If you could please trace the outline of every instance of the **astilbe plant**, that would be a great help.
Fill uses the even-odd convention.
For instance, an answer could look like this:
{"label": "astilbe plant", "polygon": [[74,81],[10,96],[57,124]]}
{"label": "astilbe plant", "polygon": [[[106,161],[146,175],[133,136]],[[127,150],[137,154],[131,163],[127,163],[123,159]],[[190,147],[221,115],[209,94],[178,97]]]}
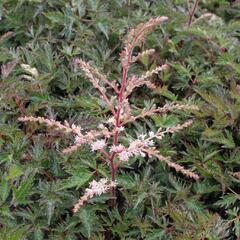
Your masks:
{"label": "astilbe plant", "polygon": [[139,135],[135,140],[130,141],[127,146],[121,143],[120,135],[126,134],[126,126],[130,123],[157,113],[166,113],[172,110],[181,110],[196,109],[195,105],[190,105],[168,104],[160,108],[151,108],[147,110],[143,110],[139,115],[133,115],[131,110],[133,106],[130,105],[128,101],[130,95],[135,88],[145,85],[151,89],[155,88],[154,84],[148,78],[166,69],[168,65],[162,65],[151,71],[146,72],[144,76],[129,76],[129,67],[142,56],[151,54],[155,51],[151,49],[143,52],[134,57],[133,52],[134,48],[142,43],[146,35],[152,31],[154,27],[167,20],[167,17],[161,16],[149,20],[148,22],[139,24],[136,28],[131,30],[127,35],[123,50],[120,55],[120,59],[122,68],[122,79],[118,82],[108,80],[108,78],[82,59],[75,59],[74,62],[79,65],[89,80],[98,91],[101,97],[105,102],[111,114],[107,122],[100,124],[96,130],[91,130],[85,134],[80,127],[74,124],[70,125],[66,120],[63,124],[52,119],[46,119],[42,117],[25,116],[18,119],[22,122],[36,122],[45,124],[58,130],[61,130],[67,134],[75,134],[75,139],[74,144],[63,150],[63,154],[68,154],[77,150],[84,144],[89,144],[91,147],[91,151],[97,151],[101,152],[103,161],[108,164],[111,174],[111,180],[102,177],[99,181],[93,180],[85,191],[85,193],[75,205],[72,212],[76,213],[82,205],[95,195],[100,195],[110,190],[112,193],[113,202],[115,202],[116,196],[116,175],[119,168],[123,164],[128,162],[129,158],[139,156],[155,157],[177,171],[187,176],[196,180],[200,177],[197,174],[176,163],[172,162],[169,157],[162,156],[160,152],[155,146],[154,140],[160,140],[168,133],[173,133],[188,127],[193,123],[189,120],[182,124],[164,129],[160,128],[155,132],[151,132]]}

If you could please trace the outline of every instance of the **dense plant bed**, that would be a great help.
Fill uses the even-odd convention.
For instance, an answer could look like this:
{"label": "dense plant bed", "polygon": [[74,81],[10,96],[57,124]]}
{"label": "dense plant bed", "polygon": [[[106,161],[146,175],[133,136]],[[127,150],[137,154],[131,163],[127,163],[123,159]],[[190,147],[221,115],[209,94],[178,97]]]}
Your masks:
{"label": "dense plant bed", "polygon": [[[1,67],[0,96],[0,239],[6,240],[77,239],[128,239],[197,240],[240,239],[240,164],[240,136],[239,132],[240,96],[240,5],[239,1],[212,0],[192,1],[96,0],[47,1],[41,0],[3,0],[0,4],[0,63]],[[72,152],[70,147],[79,143],[73,136],[80,125],[83,136],[95,129],[103,131],[105,126],[110,127],[115,125],[111,115],[119,119],[118,130],[121,134],[104,132],[105,138],[114,140],[85,138],[86,142]],[[127,92],[121,91],[126,69],[128,74],[135,85],[128,84]],[[136,42],[131,32],[139,34],[144,28],[148,34]],[[131,67],[126,67],[126,58],[131,51]],[[127,114],[131,107],[129,118],[121,117],[121,113]],[[122,101],[124,94],[128,94],[128,101]],[[162,15],[169,18],[159,21]],[[119,113],[115,105],[123,109]],[[143,22],[150,25],[137,25]]]}

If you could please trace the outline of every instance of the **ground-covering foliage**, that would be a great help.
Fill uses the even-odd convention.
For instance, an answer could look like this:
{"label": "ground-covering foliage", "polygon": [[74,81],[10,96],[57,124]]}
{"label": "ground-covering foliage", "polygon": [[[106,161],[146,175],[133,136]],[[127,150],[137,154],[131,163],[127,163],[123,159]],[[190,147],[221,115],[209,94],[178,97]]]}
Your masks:
{"label": "ground-covering foliage", "polygon": [[[201,0],[189,25],[189,13],[195,1],[175,0],[128,0],[67,0],[1,0],[0,5],[0,60],[1,68],[0,93],[0,239],[6,240],[77,239],[128,239],[197,240],[240,239],[240,197],[239,193],[240,173],[240,136],[239,132],[240,96],[240,20],[240,1],[214,0]],[[183,104],[190,103],[198,106],[199,110],[191,112],[177,110],[167,114],[157,114],[132,124],[127,131],[132,137],[162,128],[172,127],[192,117],[193,124],[180,132],[168,135],[157,144],[163,156],[171,156],[172,161],[191,169],[198,173],[200,177],[199,181],[192,180],[170,168],[156,158],[136,157],[121,168],[117,178],[117,199],[115,207],[111,203],[111,194],[104,194],[93,198],[74,215],[72,211],[73,206],[78,200],[91,180],[109,176],[109,170],[87,146],[70,155],[65,155],[60,151],[72,141],[60,132],[50,131],[36,124],[23,124],[18,121],[19,117],[31,115],[68,121],[81,126],[85,132],[93,129],[109,116],[109,110],[85,76],[74,63],[74,58],[79,57],[89,62],[111,79],[118,79],[121,75],[121,64],[118,60],[123,47],[122,42],[129,29],[144,21],[156,16],[168,16],[169,21],[158,27],[137,50],[156,49],[155,54],[141,58],[131,69],[132,73],[137,75],[153,69],[158,65],[167,64],[168,68],[150,79],[157,87],[153,92],[146,88],[136,89],[131,95],[131,101],[136,107],[136,112],[156,106],[161,107],[166,104]]]}

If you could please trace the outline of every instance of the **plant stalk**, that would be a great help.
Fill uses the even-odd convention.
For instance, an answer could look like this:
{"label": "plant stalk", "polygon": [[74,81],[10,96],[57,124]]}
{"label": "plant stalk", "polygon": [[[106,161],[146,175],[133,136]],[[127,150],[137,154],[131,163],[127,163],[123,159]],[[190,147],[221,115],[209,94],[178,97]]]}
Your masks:
{"label": "plant stalk", "polygon": [[[123,66],[123,72],[121,86],[120,90],[118,94],[118,108],[116,114],[114,115],[115,121],[115,131],[113,144],[116,146],[118,145],[119,135],[119,131],[118,129],[121,125],[121,120],[120,118],[121,114],[121,110],[124,99],[124,91],[126,87],[128,72],[128,70],[132,60],[132,49],[130,49],[128,53],[128,59],[127,63]],[[118,165],[114,163],[114,159],[117,153],[113,152],[109,160],[110,160],[111,178],[111,179],[114,183],[116,180],[116,175],[118,167]],[[112,205],[115,206],[116,202],[116,188],[114,185],[112,188],[112,196],[113,200],[112,201]]]}
{"label": "plant stalk", "polygon": [[200,1],[201,0],[196,0],[191,11],[189,13],[188,28],[191,26],[192,20],[195,13],[198,5]]}

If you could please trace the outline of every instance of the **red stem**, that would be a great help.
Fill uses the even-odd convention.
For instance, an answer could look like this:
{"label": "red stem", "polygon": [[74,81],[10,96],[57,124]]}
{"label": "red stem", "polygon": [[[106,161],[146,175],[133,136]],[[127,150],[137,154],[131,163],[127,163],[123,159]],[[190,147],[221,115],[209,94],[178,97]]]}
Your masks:
{"label": "red stem", "polygon": [[110,160],[110,156],[109,155],[104,149],[100,149],[100,150],[108,160]]}
{"label": "red stem", "polygon": [[[114,115],[115,121],[115,128],[114,139],[113,143],[116,147],[118,145],[119,135],[119,131],[118,129],[121,125],[121,121],[120,116],[121,112],[122,104],[124,100],[124,91],[126,87],[127,82],[127,78],[128,70],[132,60],[132,49],[131,47],[128,51],[128,58],[127,63],[123,65],[123,72],[121,86],[118,96],[118,108],[116,114]],[[118,167],[118,165],[114,163],[114,159],[117,153],[113,152],[110,157],[109,162],[110,160],[111,175],[111,179],[114,183],[116,180],[116,175]],[[113,206],[115,205],[116,201],[116,187],[112,187],[112,191],[113,203],[112,201]]]}
{"label": "red stem", "polygon": [[190,13],[189,11],[189,13],[188,27],[190,27],[192,22],[192,19],[194,15],[198,5],[200,1],[201,0],[196,0],[191,11]]}

